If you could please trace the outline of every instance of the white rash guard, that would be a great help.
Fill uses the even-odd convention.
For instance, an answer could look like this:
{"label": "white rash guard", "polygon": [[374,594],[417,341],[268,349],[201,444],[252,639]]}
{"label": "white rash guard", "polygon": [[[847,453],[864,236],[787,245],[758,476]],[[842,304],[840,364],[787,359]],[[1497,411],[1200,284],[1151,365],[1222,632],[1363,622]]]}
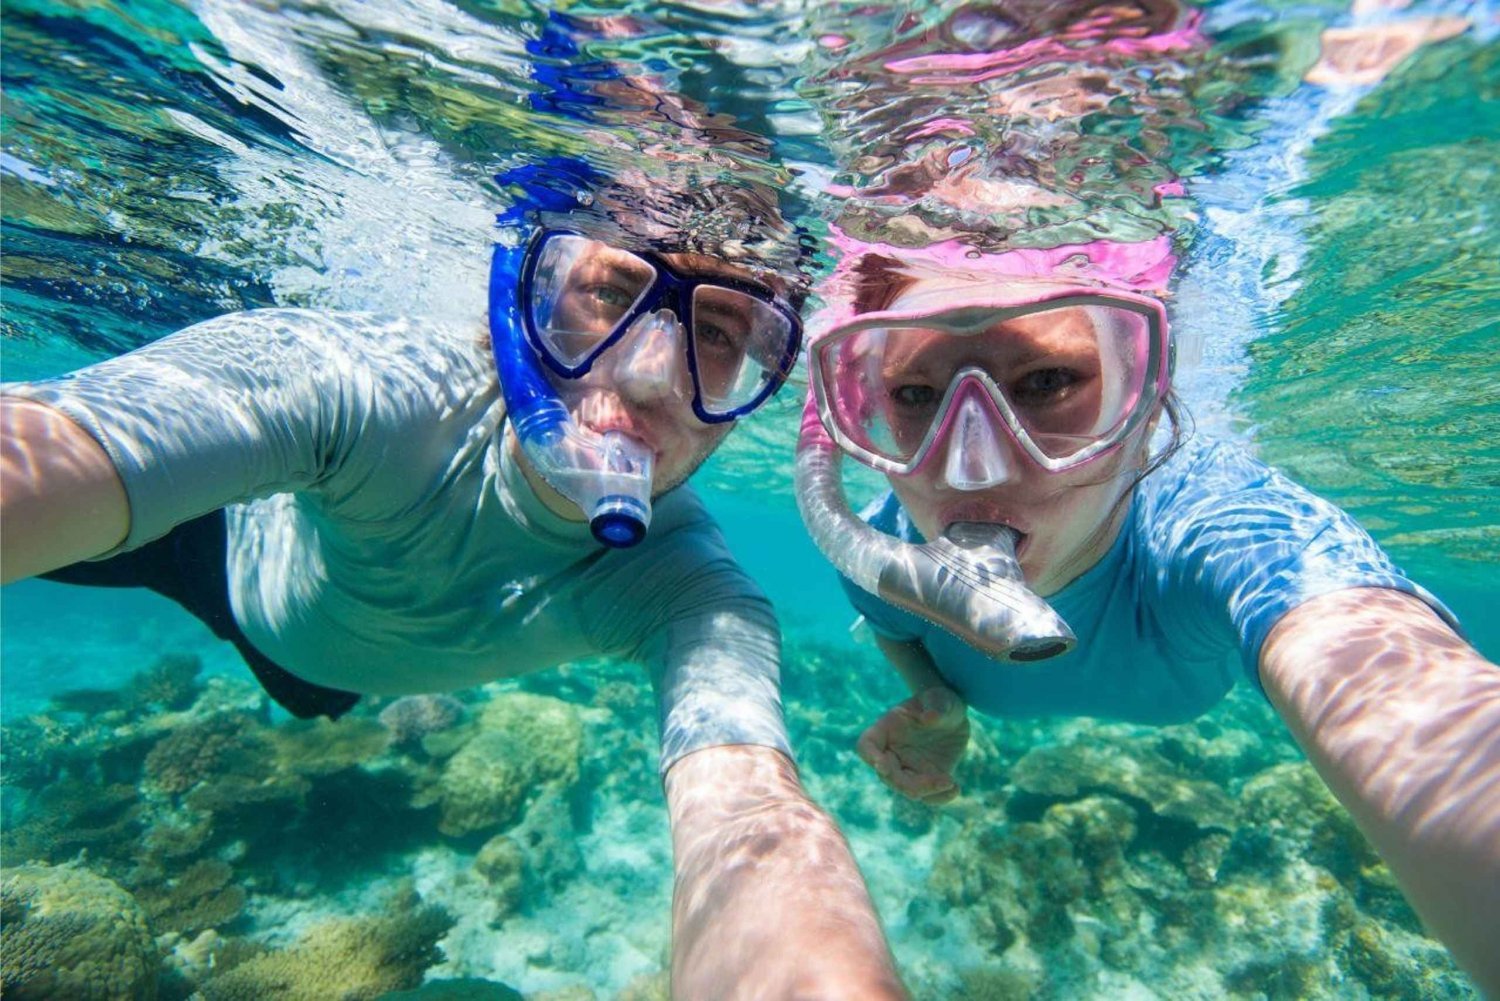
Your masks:
{"label": "white rash guard", "polygon": [[108,452],[125,485],[132,519],[122,552],[163,536],[178,523],[227,507],[229,600],[243,633],[271,660],[309,682],[357,693],[392,694],[454,690],[606,653],[649,665],[661,713],[662,773],[685,754],[711,745],[756,744],[790,753],[779,701],[780,632],[768,602],[730,555],[714,522],[688,487],[658,498],[648,538],[630,550],[604,550],[581,522],[568,522],[542,506],[504,445],[505,414],[486,341],[478,329],[433,329],[410,319],[274,308],[209,319],[133,352],[56,379],[0,388],[60,410],[92,434]]}

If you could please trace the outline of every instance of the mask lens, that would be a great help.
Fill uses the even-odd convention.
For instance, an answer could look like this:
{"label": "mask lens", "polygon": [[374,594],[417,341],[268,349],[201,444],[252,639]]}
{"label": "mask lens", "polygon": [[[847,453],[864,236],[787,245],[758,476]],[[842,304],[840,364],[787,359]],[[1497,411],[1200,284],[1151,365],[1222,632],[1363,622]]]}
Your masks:
{"label": "mask lens", "polygon": [[657,272],[651,264],[633,254],[581,236],[562,234],[548,236],[538,252],[531,283],[530,318],[543,346],[559,364],[571,367],[582,364],[637,306],[653,284]]}
{"label": "mask lens", "polygon": [[988,376],[1002,396],[1019,434],[1047,459],[1064,460],[1093,443],[1120,433],[1142,400],[1152,343],[1150,326],[1142,312],[1104,303],[1042,307],[1034,309],[996,308],[989,315],[969,309],[939,313],[899,328],[855,331],[820,350],[818,360],[826,394],[840,429],[860,447],[898,463],[910,462],[942,418],[943,401],[961,370],[977,369]]}
{"label": "mask lens", "polygon": [[746,293],[720,286],[700,285],[692,292],[692,336],[696,362],[698,389],[704,410],[716,415],[723,415],[750,404],[785,377],[786,358],[794,333],[790,319],[771,305]]}

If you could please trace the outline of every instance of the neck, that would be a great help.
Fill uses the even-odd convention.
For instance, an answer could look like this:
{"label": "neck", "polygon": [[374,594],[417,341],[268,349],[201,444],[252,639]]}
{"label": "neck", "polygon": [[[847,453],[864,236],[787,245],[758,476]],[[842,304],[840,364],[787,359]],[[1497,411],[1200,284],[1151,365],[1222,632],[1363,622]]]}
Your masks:
{"label": "neck", "polygon": [[536,470],[526,453],[513,429],[507,423],[503,445],[508,451],[511,459],[520,470],[527,484],[541,502],[550,512],[567,521],[580,523],[586,520],[583,512],[578,505],[555,490]]}

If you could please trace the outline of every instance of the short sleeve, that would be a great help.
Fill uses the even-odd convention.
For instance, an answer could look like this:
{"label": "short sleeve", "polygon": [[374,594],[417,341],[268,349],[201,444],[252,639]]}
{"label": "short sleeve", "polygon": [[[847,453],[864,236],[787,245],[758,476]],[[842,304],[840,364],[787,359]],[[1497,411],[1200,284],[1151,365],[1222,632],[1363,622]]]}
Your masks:
{"label": "short sleeve", "polygon": [[1260,652],[1269,633],[1283,615],[1310,599],[1344,589],[1363,587],[1388,588],[1418,596],[1457,629],[1456,618],[1438,599],[1404,575],[1353,517],[1230,444],[1215,444],[1194,455],[1171,491],[1158,492],[1143,513],[1160,585],[1169,593],[1195,592],[1206,615],[1227,624],[1237,636],[1244,670],[1257,687]]}
{"label": "short sleeve", "polygon": [[[4,394],[32,399],[61,411],[100,442],[122,479],[130,509],[130,532],[117,551],[132,549],[164,535],[178,523],[236,502],[324,485],[361,447],[374,453],[403,436],[372,434],[378,407],[398,416],[398,400],[433,391],[418,379],[395,385],[413,366],[396,364],[416,339],[399,321],[295,309],[271,309],[226,315],[192,326],[139,349],[55,379],[4,385]],[[359,469],[351,479],[368,480],[367,470]],[[422,426],[422,420],[407,420],[402,426]]]}

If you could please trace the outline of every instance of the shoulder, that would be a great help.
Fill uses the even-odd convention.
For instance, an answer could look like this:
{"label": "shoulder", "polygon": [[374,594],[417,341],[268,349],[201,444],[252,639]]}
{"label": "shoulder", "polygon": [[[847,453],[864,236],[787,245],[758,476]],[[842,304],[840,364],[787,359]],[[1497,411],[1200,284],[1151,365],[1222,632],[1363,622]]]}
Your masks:
{"label": "shoulder", "polygon": [[1204,531],[1215,537],[1277,527],[1307,529],[1311,520],[1345,517],[1339,508],[1256,457],[1245,444],[1229,440],[1195,437],[1141,481],[1136,494],[1136,529],[1164,541],[1182,542],[1195,532]]}
{"label": "shoulder", "polygon": [[691,486],[683,484],[656,499],[653,505],[652,524],[642,545],[620,552],[641,568],[638,572],[660,581],[664,576],[696,577],[706,573],[743,579],[747,588],[754,591],[748,575],[739,567],[724,538],[717,521]]}
{"label": "shoulder", "polygon": [[479,326],[469,329],[448,321],[380,313],[278,307],[237,312],[214,317],[188,327],[151,346],[168,345],[176,339],[231,342],[241,350],[252,350],[261,345],[267,350],[295,350],[304,355],[318,355],[343,363],[372,363],[395,358],[436,361],[461,358],[483,358],[483,331]]}
{"label": "shoulder", "polygon": [[1148,474],[1141,482],[1139,494],[1145,498],[1160,502],[1191,500],[1212,492],[1257,486],[1278,475],[1273,469],[1254,456],[1246,445],[1229,439],[1191,436],[1157,468]]}

